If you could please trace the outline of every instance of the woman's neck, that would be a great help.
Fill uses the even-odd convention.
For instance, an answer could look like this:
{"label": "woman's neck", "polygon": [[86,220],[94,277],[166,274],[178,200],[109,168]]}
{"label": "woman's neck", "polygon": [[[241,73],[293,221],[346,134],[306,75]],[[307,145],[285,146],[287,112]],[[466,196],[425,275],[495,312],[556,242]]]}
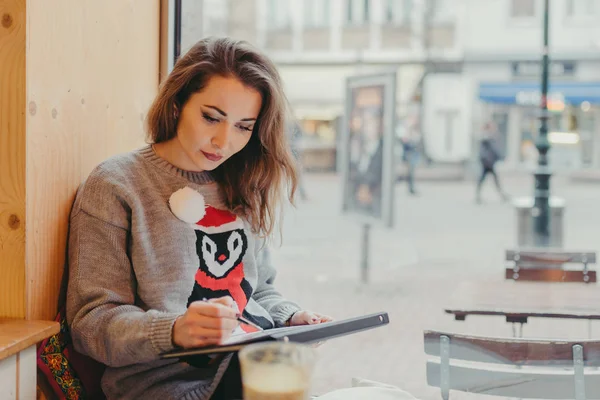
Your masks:
{"label": "woman's neck", "polygon": [[152,145],[153,150],[158,156],[179,169],[191,172],[203,172],[203,170],[199,169],[190,159],[181,145],[177,137],[176,137],[165,142],[158,143]]}

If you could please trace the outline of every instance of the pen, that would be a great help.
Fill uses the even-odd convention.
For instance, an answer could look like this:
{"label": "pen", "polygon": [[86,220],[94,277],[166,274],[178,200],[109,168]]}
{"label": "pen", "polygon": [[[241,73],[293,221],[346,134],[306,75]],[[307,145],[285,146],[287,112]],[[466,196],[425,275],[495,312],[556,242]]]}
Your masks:
{"label": "pen", "polygon": [[240,322],[253,327],[260,331],[262,331],[265,330],[256,324],[246,319],[241,316],[237,316],[237,320]]}
{"label": "pen", "polygon": [[[237,321],[245,324],[251,326],[260,331],[264,331],[265,330],[256,324],[244,318],[239,314],[237,314],[236,317]],[[207,298],[203,298],[202,301],[206,302],[207,300],[208,302]]]}

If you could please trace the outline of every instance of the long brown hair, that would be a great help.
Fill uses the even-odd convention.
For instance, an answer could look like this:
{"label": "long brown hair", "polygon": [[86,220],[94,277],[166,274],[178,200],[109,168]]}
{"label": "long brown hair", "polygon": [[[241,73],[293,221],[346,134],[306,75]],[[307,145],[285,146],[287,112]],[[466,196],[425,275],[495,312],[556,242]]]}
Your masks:
{"label": "long brown hair", "polygon": [[266,56],[245,41],[210,37],[199,41],[183,56],[176,63],[171,73],[161,85],[157,96],[149,110],[147,118],[147,133],[150,143],[161,143],[177,136],[177,121],[174,110],[181,110],[192,94],[202,91],[212,76],[236,77],[245,85],[258,91],[262,97],[262,105],[249,142],[243,149],[215,169],[213,173],[223,192],[226,205],[233,211],[248,218],[254,232],[268,236],[272,233],[277,213],[286,191],[291,203],[297,187],[297,173],[285,131],[288,119],[287,101],[282,88],[281,79],[273,62]]}

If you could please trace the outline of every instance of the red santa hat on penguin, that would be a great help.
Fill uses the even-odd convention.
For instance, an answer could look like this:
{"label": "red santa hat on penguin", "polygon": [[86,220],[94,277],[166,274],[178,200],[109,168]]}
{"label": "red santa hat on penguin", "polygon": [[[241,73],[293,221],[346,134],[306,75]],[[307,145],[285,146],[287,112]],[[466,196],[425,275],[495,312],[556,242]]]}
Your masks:
{"label": "red santa hat on penguin", "polygon": [[243,221],[235,214],[227,210],[218,209],[205,203],[204,196],[197,191],[189,187],[185,187],[178,190],[171,195],[169,201],[170,208],[174,215],[183,221],[192,224],[194,229],[203,231],[208,234],[221,233],[244,228]]}

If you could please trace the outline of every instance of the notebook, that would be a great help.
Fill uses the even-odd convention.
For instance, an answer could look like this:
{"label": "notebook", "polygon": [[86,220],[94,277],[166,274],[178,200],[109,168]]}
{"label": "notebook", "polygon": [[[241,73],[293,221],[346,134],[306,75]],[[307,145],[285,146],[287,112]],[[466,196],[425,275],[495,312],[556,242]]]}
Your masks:
{"label": "notebook", "polygon": [[193,349],[177,349],[173,351],[161,354],[161,358],[166,359],[188,357],[198,355],[206,355],[222,353],[236,352],[246,345],[266,341],[281,341],[308,344],[316,343],[351,334],[384,326],[389,323],[389,317],[387,312],[381,312],[338,321],[329,322],[315,325],[308,325],[289,327],[271,329],[260,332],[256,332],[233,336],[221,345]]}

